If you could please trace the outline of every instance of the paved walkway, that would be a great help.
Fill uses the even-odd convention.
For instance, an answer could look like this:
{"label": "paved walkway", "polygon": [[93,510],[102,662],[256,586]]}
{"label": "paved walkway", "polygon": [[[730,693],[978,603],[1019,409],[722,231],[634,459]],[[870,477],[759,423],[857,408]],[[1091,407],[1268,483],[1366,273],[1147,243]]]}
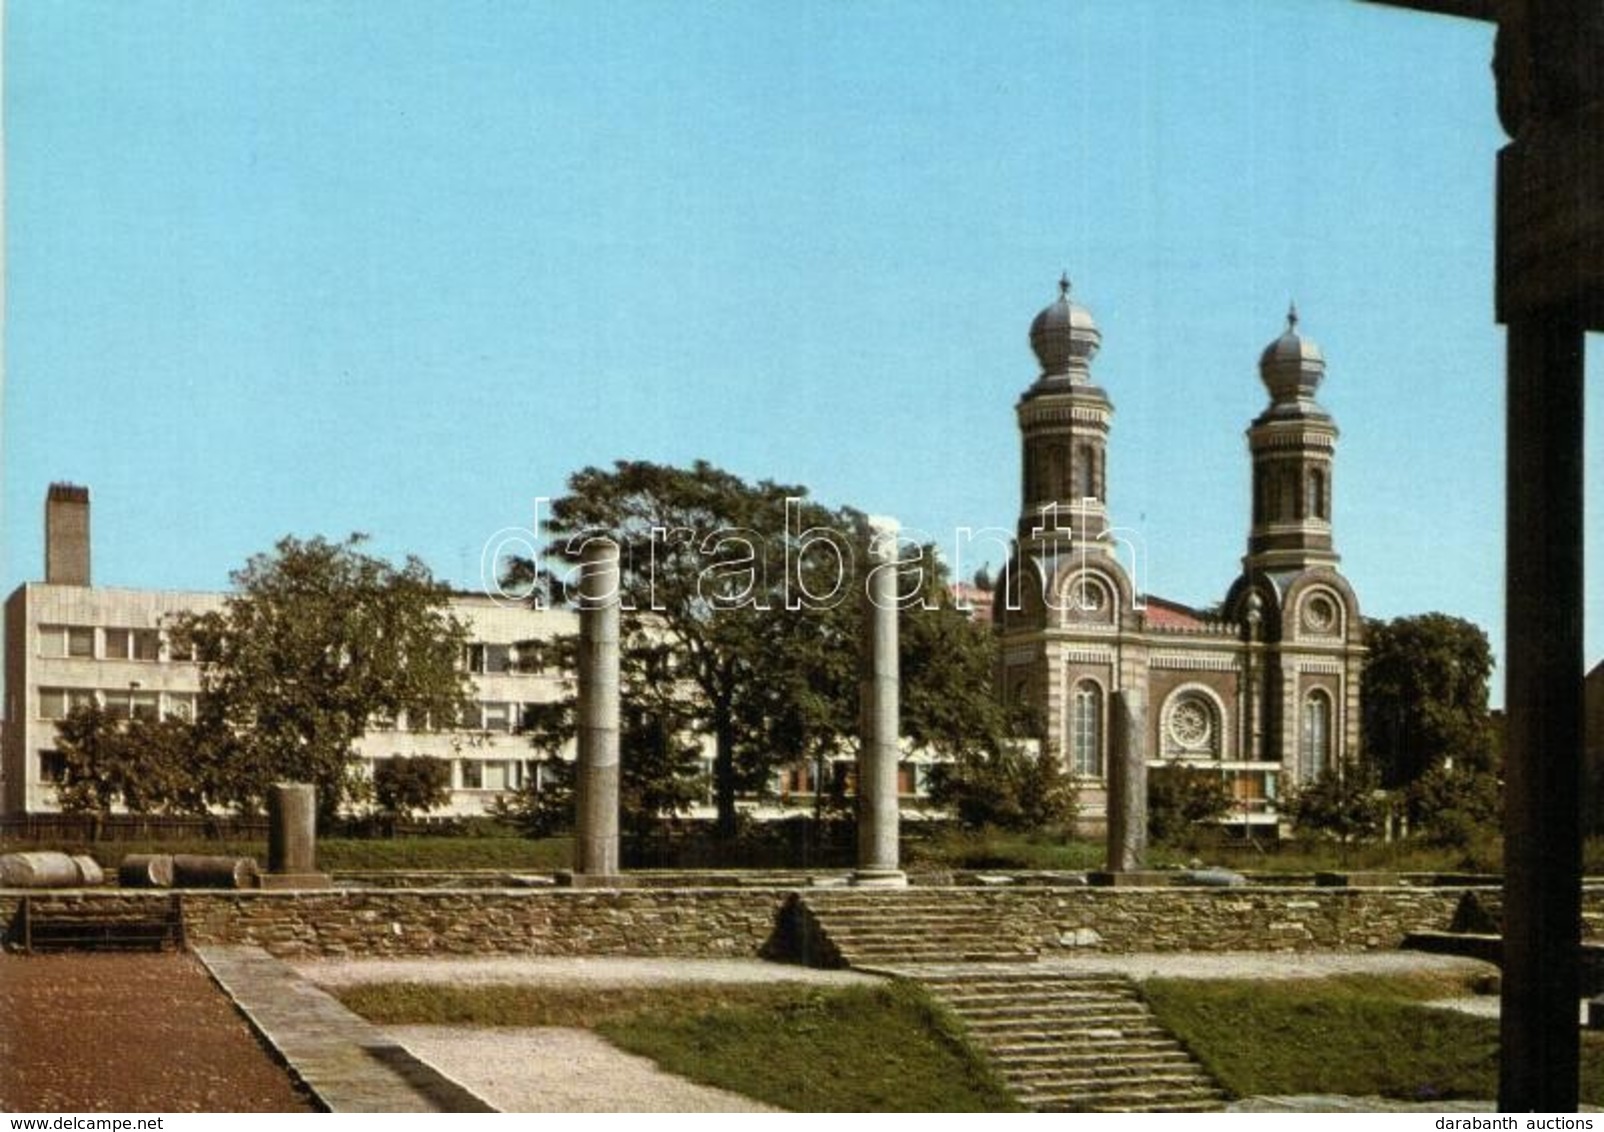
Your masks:
{"label": "paved walkway", "polygon": [[260,949],[247,947],[198,947],[194,952],[260,1035],[280,1054],[322,1107],[332,1112],[495,1112],[490,1104],[409,1052],[389,1036],[345,1008],[330,995],[300,978],[295,971]]}

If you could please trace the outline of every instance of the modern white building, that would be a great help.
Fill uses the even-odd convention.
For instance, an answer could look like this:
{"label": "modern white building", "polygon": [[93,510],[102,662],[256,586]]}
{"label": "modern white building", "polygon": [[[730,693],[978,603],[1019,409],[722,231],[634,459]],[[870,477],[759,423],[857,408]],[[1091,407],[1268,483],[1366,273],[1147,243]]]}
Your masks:
{"label": "modern white building", "polygon": [[[50,487],[46,503],[46,578],[20,586],[6,599],[4,725],[0,732],[0,815],[59,813],[55,787],[64,769],[56,748],[57,726],[76,706],[92,701],[119,718],[192,716],[201,686],[200,669],[168,631],[177,615],[222,609],[224,593],[92,586],[88,489],[59,483]],[[537,609],[478,593],[456,593],[450,611],[468,627],[470,643],[463,661],[473,686],[474,709],[464,728],[430,732],[405,719],[374,720],[356,748],[370,776],[381,759],[427,755],[447,761],[451,769],[451,800],[431,817],[464,817],[485,814],[499,797],[537,776],[546,753],[535,750],[523,729],[526,708],[567,696],[568,673],[535,670],[519,645],[578,633],[578,616],[570,610]],[[814,812],[817,770],[810,764],[776,770],[766,796],[742,798],[741,808],[760,820]],[[922,817],[933,754],[910,749],[899,770],[898,783],[907,818]],[[831,759],[825,789],[838,779],[851,795],[855,751],[848,749]],[[688,816],[708,819],[715,813],[710,792]],[[710,738],[703,741],[703,769],[711,780],[714,747]],[[572,742],[559,756],[573,758]]]}
{"label": "modern white building", "polygon": [[[105,587],[91,585],[88,489],[60,484],[51,486],[46,503],[46,579],[18,587],[5,601],[5,728],[0,734],[0,813],[50,813],[59,809],[54,788],[63,768],[55,748],[57,725],[73,708],[92,701],[118,718],[192,716],[200,688],[200,670],[168,633],[175,616],[221,609],[225,594]],[[565,610],[538,610],[477,594],[454,595],[451,612],[468,626],[471,643],[465,658],[476,699],[468,728],[440,733],[411,729],[406,719],[380,721],[360,740],[358,752],[370,771],[383,758],[429,755],[446,760],[451,766],[451,801],[439,814],[458,817],[483,813],[499,795],[522,784],[533,771],[537,754],[520,731],[525,706],[559,699],[565,692],[560,674],[528,671],[518,665],[518,644],[577,632],[577,617]]]}

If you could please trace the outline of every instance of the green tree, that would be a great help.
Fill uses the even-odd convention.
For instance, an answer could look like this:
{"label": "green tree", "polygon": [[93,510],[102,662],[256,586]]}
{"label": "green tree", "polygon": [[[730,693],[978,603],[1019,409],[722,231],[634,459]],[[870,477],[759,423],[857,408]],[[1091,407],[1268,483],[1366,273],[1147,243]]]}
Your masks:
{"label": "green tree", "polygon": [[961,826],[975,829],[989,827],[1007,830],[1035,830],[1065,826],[1073,820],[1078,809],[1074,781],[1052,750],[1033,750],[1012,741],[990,750],[969,746],[951,761],[937,765],[932,772],[931,801],[951,811]]}
{"label": "green tree", "polygon": [[1217,771],[1173,761],[1149,770],[1147,780],[1147,815],[1149,836],[1155,841],[1172,842],[1179,840],[1198,827],[1216,823],[1230,812],[1235,802],[1228,785]]}
{"label": "green tree", "polygon": [[[871,528],[862,514],[850,508],[829,509],[809,499],[804,488],[765,481],[752,484],[700,461],[685,469],[641,462],[620,462],[610,470],[587,468],[570,478],[569,493],[555,502],[544,530],[550,541],[544,569],[531,562],[517,563],[508,580],[527,583],[546,601],[564,600],[564,581],[586,536],[605,533],[621,544],[625,698],[653,702],[660,735],[694,733],[711,738],[719,835],[727,838],[736,831],[736,796],[766,790],[775,767],[809,761],[827,781],[830,762],[856,742],[863,588]],[[946,577],[933,546],[899,547],[904,734],[951,752],[963,747],[996,747],[998,732],[988,631],[965,620],[946,600]],[[633,683],[631,653],[647,662],[645,685]]]}
{"label": "green tree", "polygon": [[1427,614],[1366,623],[1368,653],[1363,678],[1362,724],[1366,751],[1380,768],[1383,785],[1391,788],[1407,786],[1432,768],[1447,764],[1493,771],[1494,745],[1488,710],[1488,683],[1494,662],[1485,632],[1470,621],[1440,613]]}
{"label": "green tree", "polygon": [[[686,689],[671,676],[671,650],[661,638],[636,630],[621,640],[620,815],[625,826],[640,836],[663,821],[684,813],[706,794],[699,747],[694,737],[696,715]],[[542,768],[538,782],[533,777],[492,807],[492,813],[533,837],[551,836],[573,828],[574,765],[562,756],[578,738],[577,701],[573,676],[564,678],[564,695],[548,703],[526,705],[521,725]],[[520,663],[542,670],[573,672],[577,659],[577,637],[569,635],[519,644]]]}
{"label": "green tree", "polygon": [[443,806],[448,802],[450,794],[451,768],[448,761],[430,756],[394,757],[378,761],[374,771],[373,788],[375,801],[380,810],[393,820],[404,821],[418,813],[425,813]]}
{"label": "green tree", "polygon": [[406,713],[414,727],[454,725],[470,704],[468,681],[460,663],[467,640],[466,627],[449,612],[449,591],[414,557],[400,567],[362,552],[363,535],[340,542],[284,538],[271,554],[256,555],[232,575],[234,588],[220,611],[180,618],[176,632],[193,643],[201,672],[200,727],[228,749],[229,773],[218,785],[217,800],[244,812],[258,812],[271,782],[291,780],[315,784],[320,814],[326,821],[367,787],[354,768],[354,747],[372,717]]}
{"label": "green tree", "polygon": [[1502,822],[1502,788],[1496,776],[1487,771],[1471,767],[1438,765],[1425,772],[1408,787],[1405,798],[1411,829],[1430,844],[1448,848],[1469,849],[1499,836]]}
{"label": "green tree", "polygon": [[121,720],[92,704],[77,708],[58,724],[56,749],[61,759],[62,779],[56,790],[63,812],[105,815],[117,807],[134,814],[204,814],[217,775],[215,759],[192,724],[178,718]]}
{"label": "green tree", "polygon": [[1380,790],[1378,777],[1367,764],[1358,764],[1339,769],[1328,767],[1314,780],[1292,794],[1283,806],[1298,831],[1327,834],[1336,838],[1342,845],[1371,838],[1381,830],[1386,814],[1386,796]]}

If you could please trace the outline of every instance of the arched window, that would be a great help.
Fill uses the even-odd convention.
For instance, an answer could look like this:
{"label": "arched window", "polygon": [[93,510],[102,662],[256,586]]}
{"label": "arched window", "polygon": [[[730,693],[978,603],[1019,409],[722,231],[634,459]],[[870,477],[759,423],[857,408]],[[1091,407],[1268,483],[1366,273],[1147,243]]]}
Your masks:
{"label": "arched window", "polygon": [[1305,699],[1303,710],[1301,748],[1301,760],[1305,781],[1312,781],[1331,765],[1331,701],[1324,691],[1314,691]]}
{"label": "arched window", "polygon": [[1079,445],[1076,454],[1076,484],[1075,499],[1080,500],[1098,497],[1096,486],[1096,454],[1091,445]]}
{"label": "arched window", "polygon": [[1075,685],[1072,701],[1072,713],[1070,733],[1071,747],[1071,771],[1078,777],[1100,778],[1103,774],[1102,744],[1103,740],[1102,690],[1094,681],[1084,680]]}
{"label": "arched window", "polygon": [[1326,475],[1320,468],[1310,470],[1308,482],[1308,497],[1306,513],[1311,518],[1324,519],[1328,518],[1326,507]]}
{"label": "arched window", "polygon": [[1165,716],[1162,739],[1163,757],[1171,759],[1218,759],[1222,750],[1221,723],[1215,704],[1207,695],[1197,691],[1183,691],[1172,698]]}
{"label": "arched window", "polygon": [[1067,482],[1067,470],[1064,466],[1067,450],[1065,445],[1055,443],[1049,445],[1047,449],[1048,469],[1044,497],[1057,500],[1063,497],[1064,488]]}

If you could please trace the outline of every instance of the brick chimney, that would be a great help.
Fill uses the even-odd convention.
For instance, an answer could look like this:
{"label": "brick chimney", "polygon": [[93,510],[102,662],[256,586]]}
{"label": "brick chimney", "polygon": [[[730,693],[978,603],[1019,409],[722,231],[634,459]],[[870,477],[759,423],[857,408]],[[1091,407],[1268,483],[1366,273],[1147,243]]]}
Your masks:
{"label": "brick chimney", "polygon": [[53,483],[48,490],[45,513],[45,580],[46,584],[88,586],[91,582],[89,489],[85,487],[64,483]]}

